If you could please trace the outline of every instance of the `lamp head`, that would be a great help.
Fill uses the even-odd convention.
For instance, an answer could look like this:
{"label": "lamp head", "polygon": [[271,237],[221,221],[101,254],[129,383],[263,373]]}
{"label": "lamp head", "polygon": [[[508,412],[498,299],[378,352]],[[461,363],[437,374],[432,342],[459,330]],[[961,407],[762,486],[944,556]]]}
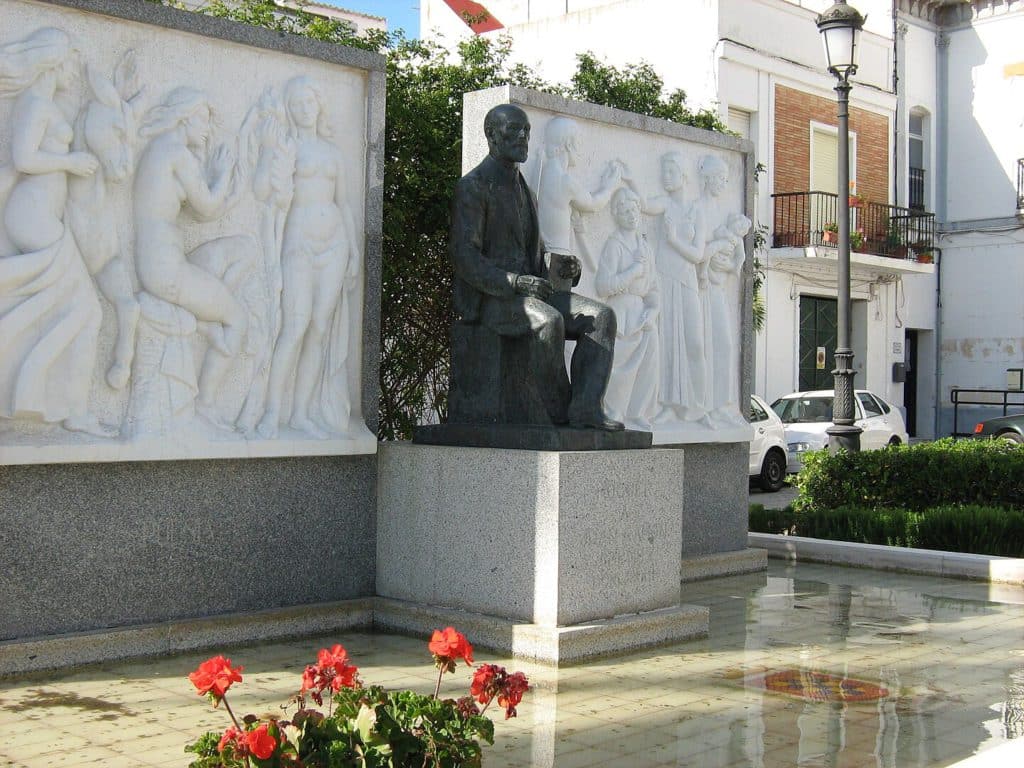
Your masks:
{"label": "lamp head", "polygon": [[818,16],[816,23],[821,33],[825,49],[828,71],[844,82],[857,71],[856,52],[859,34],[864,24],[866,17],[843,0],[838,0],[833,5]]}

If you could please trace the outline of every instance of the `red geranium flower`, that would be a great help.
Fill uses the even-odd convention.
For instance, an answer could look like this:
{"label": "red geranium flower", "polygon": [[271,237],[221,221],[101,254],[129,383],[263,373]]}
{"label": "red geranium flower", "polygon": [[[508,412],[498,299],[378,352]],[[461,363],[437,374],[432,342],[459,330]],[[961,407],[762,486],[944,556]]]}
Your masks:
{"label": "red geranium flower", "polygon": [[475,671],[470,688],[470,692],[477,702],[486,705],[494,696],[497,692],[497,684],[499,679],[505,676],[505,669],[493,664],[483,664]]}
{"label": "red geranium flower", "polygon": [[311,692],[311,696],[318,705],[323,705],[322,694],[329,686],[335,693],[344,687],[359,688],[358,668],[348,663],[347,651],[339,644],[335,644],[330,650],[322,649],[318,652],[318,659],[317,664],[307,666],[302,676],[301,693]]}
{"label": "red geranium flower", "polygon": [[318,665],[325,668],[327,667],[346,664],[348,660],[347,651],[339,644],[335,644],[330,650],[326,649],[321,649],[318,653]]}
{"label": "red geranium flower", "polygon": [[529,690],[527,677],[522,672],[517,672],[507,677],[501,689],[498,694],[498,704],[506,709],[506,719],[517,716],[516,706],[520,703],[525,692]]}
{"label": "red geranium flower", "polygon": [[475,671],[470,688],[471,695],[480,703],[484,705],[485,710],[492,700],[496,697],[499,705],[505,708],[506,714],[506,719],[517,716],[516,706],[520,703],[525,692],[529,690],[528,679],[523,673],[519,672],[509,675],[505,668],[492,664],[483,664]]}
{"label": "red geranium flower", "polygon": [[256,728],[246,733],[244,739],[245,745],[252,754],[259,759],[264,760],[270,758],[273,754],[277,746],[277,741],[269,732],[267,723],[262,723]]}
{"label": "red geranium flower", "polygon": [[222,753],[228,745],[237,746],[238,739],[244,732],[232,725],[227,728],[224,732],[217,747],[218,753]]}
{"label": "red geranium flower", "polygon": [[454,671],[456,658],[463,658],[468,666],[473,664],[473,649],[471,645],[463,635],[452,627],[447,627],[443,631],[435,630],[427,647],[434,656],[437,666],[448,671]]}
{"label": "red geranium flower", "polygon": [[233,683],[242,681],[241,671],[243,667],[232,668],[230,660],[222,656],[217,656],[211,658],[199,665],[197,669],[188,676],[200,695],[210,694],[216,704],[222,698]]}

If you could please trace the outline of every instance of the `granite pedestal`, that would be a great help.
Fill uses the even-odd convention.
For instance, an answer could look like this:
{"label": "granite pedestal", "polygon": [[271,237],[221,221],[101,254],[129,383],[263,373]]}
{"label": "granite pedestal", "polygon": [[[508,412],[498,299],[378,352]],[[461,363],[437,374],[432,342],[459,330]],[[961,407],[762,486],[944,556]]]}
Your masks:
{"label": "granite pedestal", "polygon": [[681,508],[683,493],[683,450],[568,451],[556,452],[384,443],[379,454],[377,592],[382,599],[375,622],[407,631],[426,631],[451,622],[453,616],[474,625],[477,641],[517,656],[558,663],[707,634],[707,611],[680,603]]}

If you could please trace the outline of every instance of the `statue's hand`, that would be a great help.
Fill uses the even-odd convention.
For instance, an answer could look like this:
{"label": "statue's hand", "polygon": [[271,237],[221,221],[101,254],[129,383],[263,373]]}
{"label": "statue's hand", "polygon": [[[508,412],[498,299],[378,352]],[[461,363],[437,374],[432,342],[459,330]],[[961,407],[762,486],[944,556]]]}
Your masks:
{"label": "statue's hand", "polygon": [[220,144],[214,151],[210,159],[209,165],[211,172],[211,176],[215,179],[219,179],[235,169],[235,159],[231,150],[224,144]]}
{"label": "statue's hand", "polygon": [[553,289],[550,282],[546,279],[530,275],[518,275],[515,280],[515,290],[516,294],[546,300],[551,294]]}
{"label": "statue's hand", "polygon": [[575,280],[581,275],[582,269],[580,261],[576,256],[567,254],[560,257],[559,277],[563,279]]}
{"label": "statue's hand", "polygon": [[603,172],[601,181],[604,188],[619,184],[623,177],[623,170],[620,165],[621,161],[610,161]]}
{"label": "statue's hand", "polygon": [[583,215],[579,210],[573,208],[570,215],[570,220],[573,231],[578,234],[583,234],[586,230],[586,226]]}
{"label": "statue's hand", "polygon": [[98,159],[93,155],[87,152],[73,152],[68,154],[67,159],[67,171],[76,176],[90,176],[95,173],[99,166]]}

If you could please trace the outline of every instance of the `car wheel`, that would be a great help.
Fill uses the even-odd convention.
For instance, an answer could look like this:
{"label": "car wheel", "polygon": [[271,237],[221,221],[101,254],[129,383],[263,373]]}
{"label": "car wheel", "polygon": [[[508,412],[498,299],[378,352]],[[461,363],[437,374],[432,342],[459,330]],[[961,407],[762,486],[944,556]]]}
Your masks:
{"label": "car wheel", "polygon": [[762,490],[769,492],[775,492],[781,489],[784,483],[786,475],[786,462],[784,456],[778,451],[774,450],[768,452],[763,462],[759,480],[759,484]]}
{"label": "car wheel", "polygon": [[1024,444],[1024,436],[1012,431],[1006,431],[996,435],[996,439],[1002,440],[1014,444]]}
{"label": "car wheel", "polygon": [[889,441],[887,445],[890,447],[895,446],[903,444],[899,437],[893,436]]}

